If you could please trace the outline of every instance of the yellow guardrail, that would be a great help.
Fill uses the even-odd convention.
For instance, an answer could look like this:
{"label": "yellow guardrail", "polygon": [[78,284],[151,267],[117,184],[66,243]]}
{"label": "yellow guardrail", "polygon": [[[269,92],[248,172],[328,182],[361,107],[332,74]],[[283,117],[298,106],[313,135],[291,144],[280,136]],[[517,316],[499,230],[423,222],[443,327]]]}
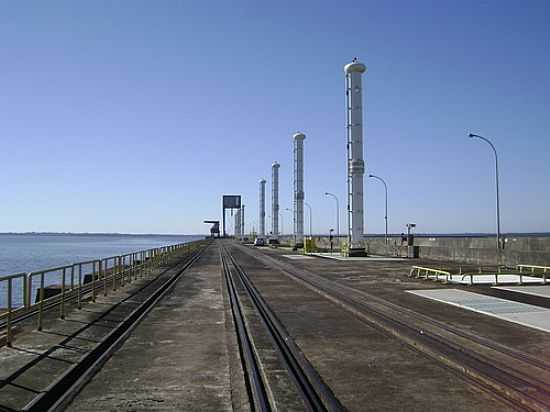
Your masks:
{"label": "yellow guardrail", "polygon": [[548,266],[533,265],[523,264],[516,265],[520,273],[520,277],[524,270],[524,269],[528,269],[530,273],[530,274],[534,275],[535,274],[542,274],[543,280],[545,284],[547,281],[547,273],[550,272],[550,267]]}
{"label": "yellow guardrail", "polygon": [[[196,250],[203,241],[197,241],[138,251],[123,255],[91,260],[27,273],[18,273],[0,277],[0,285],[5,285],[6,308],[0,309],[0,321],[6,321],[0,324],[0,329],[6,328],[6,345],[11,346],[13,320],[15,316],[36,310],[38,318],[37,330],[42,330],[43,324],[43,313],[47,308],[59,306],[61,320],[66,316],[65,303],[71,300],[75,301],[77,309],[82,309],[81,300],[83,295],[91,293],[91,300],[95,302],[97,293],[102,290],[105,297],[108,293],[108,281],[112,286],[112,290],[116,291],[118,284],[122,287],[126,284],[153,272],[154,267],[166,263],[170,255],[182,249],[188,252]],[[60,290],[54,292],[53,296],[46,296],[46,286],[56,286]],[[14,293],[14,283],[19,283],[17,293]]]}
{"label": "yellow guardrail", "polygon": [[[440,280],[440,276],[444,276],[447,283],[451,279],[452,281],[452,274],[451,272],[438,269],[431,268],[419,266],[412,266],[412,267],[409,273],[409,277],[412,277],[416,271],[416,278],[423,278],[428,279],[432,278],[436,280]],[[430,275],[434,275],[431,278]]]}

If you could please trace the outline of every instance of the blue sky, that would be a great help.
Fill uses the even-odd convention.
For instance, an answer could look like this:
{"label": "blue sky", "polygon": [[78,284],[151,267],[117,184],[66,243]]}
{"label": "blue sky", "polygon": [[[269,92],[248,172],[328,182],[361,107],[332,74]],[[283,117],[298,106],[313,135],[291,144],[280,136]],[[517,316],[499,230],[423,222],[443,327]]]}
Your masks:
{"label": "blue sky", "polygon": [[[242,193],[247,209],[246,223],[257,225],[258,179],[270,177],[272,161],[281,163],[281,209],[292,206],[292,133],[299,129],[305,133],[305,198],[314,208],[314,232],[327,232],[334,224],[334,202],[322,194],[331,190],[346,203],[344,65],[356,56],[369,67],[365,77],[365,152],[368,171],[386,178],[390,190],[389,231],[401,232],[406,222],[417,222],[419,232],[489,232],[494,230],[494,165],[489,146],[465,137],[470,130],[493,139],[501,158],[502,231],[550,231],[549,201],[550,103],[550,4],[546,1],[362,1],[338,2],[262,2],[252,1],[208,2],[188,1],[0,2],[0,39],[2,68],[0,78],[0,188],[0,231],[55,231],[193,233],[208,231],[202,220],[219,218],[222,193]],[[366,180],[366,233],[383,233],[383,187],[378,181]],[[286,233],[291,227],[291,214],[283,211]]]}

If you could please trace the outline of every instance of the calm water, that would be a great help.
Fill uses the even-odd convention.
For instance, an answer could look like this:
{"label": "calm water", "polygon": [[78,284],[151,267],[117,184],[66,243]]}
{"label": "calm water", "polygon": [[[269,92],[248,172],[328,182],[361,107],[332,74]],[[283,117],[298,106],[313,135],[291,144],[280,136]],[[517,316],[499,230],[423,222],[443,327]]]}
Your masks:
{"label": "calm water", "polygon": [[[104,257],[123,254],[135,251],[174,244],[187,242],[204,238],[200,236],[137,235],[76,235],[54,234],[23,234],[19,235],[7,234],[0,234],[0,276],[20,272],[27,272]],[[0,308],[5,306],[6,299],[5,282],[0,282]],[[14,304],[18,304],[21,286],[15,281],[14,288]],[[52,283],[57,280],[53,279],[46,283]]]}

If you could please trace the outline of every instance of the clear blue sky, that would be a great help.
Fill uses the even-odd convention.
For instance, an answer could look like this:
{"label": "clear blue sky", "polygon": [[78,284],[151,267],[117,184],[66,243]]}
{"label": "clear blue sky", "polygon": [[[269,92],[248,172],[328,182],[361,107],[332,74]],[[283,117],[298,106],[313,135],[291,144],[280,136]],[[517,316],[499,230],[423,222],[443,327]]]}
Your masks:
{"label": "clear blue sky", "polygon": [[[415,221],[420,232],[478,232],[494,230],[494,180],[492,152],[483,142],[467,139],[469,130],[492,138],[500,153],[503,231],[550,231],[548,182],[550,178],[550,1],[430,1],[264,2],[134,1],[66,1],[2,2],[0,16],[1,69],[0,74],[0,188],[0,231],[60,231],[194,233],[207,231],[201,220],[218,218],[221,193],[242,193],[247,207],[246,223],[257,222],[258,179],[270,179],[270,165],[275,159],[281,163],[281,208],[291,207],[292,163],[292,133],[299,129],[305,133],[305,198],[314,208],[314,232],[327,232],[334,224],[334,202],[322,195],[326,190],[338,194],[344,207],[346,191],[343,65],[356,56],[369,67],[365,77],[365,151],[368,170],[386,178],[390,188],[390,232],[401,232],[405,223]],[[378,181],[366,181],[366,233],[383,233],[383,187]],[[284,211],[285,231],[290,230],[291,214]]]}

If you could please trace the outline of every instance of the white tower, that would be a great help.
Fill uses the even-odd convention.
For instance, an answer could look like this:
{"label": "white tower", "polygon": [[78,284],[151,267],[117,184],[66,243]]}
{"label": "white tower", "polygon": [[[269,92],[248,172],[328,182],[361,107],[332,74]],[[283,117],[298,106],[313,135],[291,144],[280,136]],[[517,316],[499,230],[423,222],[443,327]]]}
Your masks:
{"label": "white tower", "polygon": [[293,135],[294,141],[294,232],[295,248],[303,247],[304,227],[304,177],[303,168],[304,170],[303,143],[305,136],[302,132],[298,132]]}
{"label": "white tower", "polygon": [[234,216],[234,225],[235,223],[234,235],[235,239],[239,239],[241,234],[240,235],[241,225],[240,219],[241,217],[241,210],[239,209],[238,208]]}
{"label": "white tower", "polygon": [[364,193],[363,176],[365,171],[365,167],[363,157],[363,126],[362,122],[363,118],[362,107],[362,75],[366,70],[366,66],[355,59],[344,67],[346,82],[347,136],[348,158],[348,233],[349,255],[365,255],[365,250],[363,245],[364,223]]}
{"label": "white tower", "polygon": [[265,190],[266,180],[262,178],[259,182],[259,233],[258,237],[265,240]]}
{"label": "white tower", "polygon": [[272,235],[273,243],[278,243],[279,227],[279,171],[280,165],[276,160],[272,165]]}
{"label": "white tower", "polygon": [[245,205],[243,204],[240,209],[240,220],[241,228],[240,232],[241,236],[241,240],[244,241],[245,235]]}

